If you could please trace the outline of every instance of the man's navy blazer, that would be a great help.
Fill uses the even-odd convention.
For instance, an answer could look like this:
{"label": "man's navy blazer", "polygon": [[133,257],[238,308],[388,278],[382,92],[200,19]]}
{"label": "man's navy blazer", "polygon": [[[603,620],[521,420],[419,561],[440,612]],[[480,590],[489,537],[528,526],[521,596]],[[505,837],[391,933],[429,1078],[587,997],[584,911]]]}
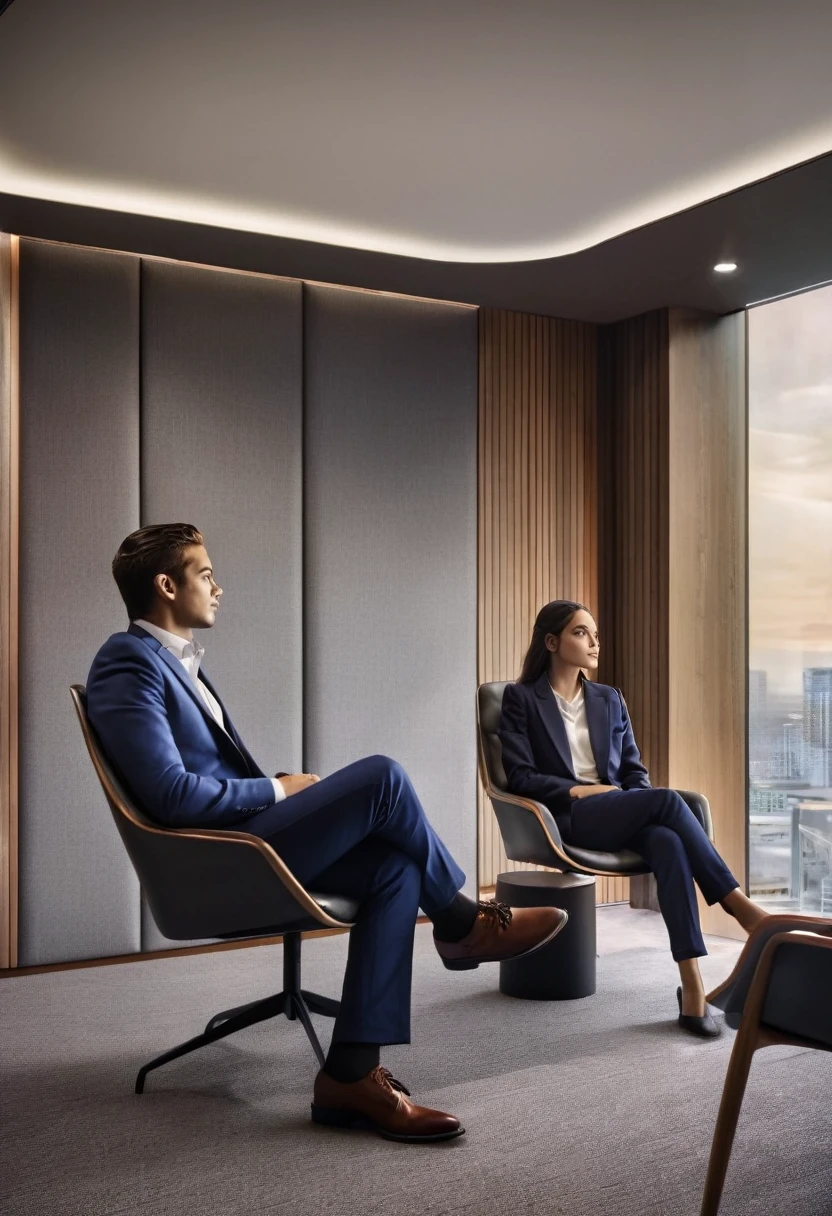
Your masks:
{"label": "man's navy blazer", "polygon": [[[503,762],[510,791],[544,803],[567,828],[573,802],[569,790],[580,783],[575,773],[564,722],[546,674],[533,682],[508,684],[504,692],[499,730]],[[588,729],[600,784],[616,785],[625,790],[650,787],[648,773],[641,760],[624,700],[617,689],[582,678]]]}
{"label": "man's navy blazer", "polygon": [[209,680],[201,671],[200,678],[221,703],[227,732],[215,721],[183,664],[141,627],[132,623],[127,631],[111,635],[94,658],[87,681],[87,713],[107,755],[126,782],[142,809],[152,818],[169,827],[229,827],[274,804],[274,786],[254,762]]}

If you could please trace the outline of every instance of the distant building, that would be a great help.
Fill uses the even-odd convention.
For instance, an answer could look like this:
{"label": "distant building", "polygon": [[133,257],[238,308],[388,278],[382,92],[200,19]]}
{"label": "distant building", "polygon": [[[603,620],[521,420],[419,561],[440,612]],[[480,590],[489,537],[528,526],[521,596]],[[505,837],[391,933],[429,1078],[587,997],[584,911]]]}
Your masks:
{"label": "distant building", "polygon": [[767,813],[785,813],[788,809],[788,791],[752,788],[749,792],[749,810],[751,814]]}
{"label": "distant building", "polygon": [[832,667],[803,669],[803,735],[805,751],[804,761],[805,773],[810,785],[824,787],[832,786]]}
{"label": "distant building", "polygon": [[767,673],[762,670],[749,670],[748,699],[749,761],[760,777],[767,775],[765,768],[769,759],[769,735]]}
{"label": "distant building", "polygon": [[802,719],[784,723],[782,727],[784,764],[784,777],[788,780],[797,780],[802,777],[804,769],[804,747],[803,724]]}

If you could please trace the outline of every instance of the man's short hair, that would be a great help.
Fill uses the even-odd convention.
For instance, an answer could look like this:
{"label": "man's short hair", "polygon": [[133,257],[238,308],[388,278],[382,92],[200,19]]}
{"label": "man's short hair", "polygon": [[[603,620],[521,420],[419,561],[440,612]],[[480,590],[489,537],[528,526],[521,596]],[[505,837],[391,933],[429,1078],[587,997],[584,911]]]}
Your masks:
{"label": "man's short hair", "polygon": [[154,580],[157,574],[167,574],[177,583],[181,582],[186,565],[185,551],[188,546],[204,545],[204,538],[195,526],[183,523],[171,523],[144,527],[132,533],[121,543],[112,564],[112,572],[131,621],[141,618],[152,609],[155,597]]}

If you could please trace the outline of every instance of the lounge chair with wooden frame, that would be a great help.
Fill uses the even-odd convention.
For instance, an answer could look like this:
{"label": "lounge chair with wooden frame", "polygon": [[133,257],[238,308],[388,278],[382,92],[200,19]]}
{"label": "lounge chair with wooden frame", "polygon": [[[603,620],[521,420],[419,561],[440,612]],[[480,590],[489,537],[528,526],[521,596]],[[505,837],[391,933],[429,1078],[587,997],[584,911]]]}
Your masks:
{"label": "lounge chair with wooden frame", "polygon": [[708,1002],[724,1009],[726,1023],[738,1030],[728,1067],[714,1133],[700,1216],[717,1216],[753,1055],[759,1048],[782,1044],[832,1051],[832,920],[799,915],[776,914],[761,922],[750,936],[731,975],[707,997]]}
{"label": "lounge chair with wooden frame", "polygon": [[201,1033],[142,1066],[136,1078],[135,1093],[142,1093],[148,1072],[174,1059],[259,1022],[282,1014],[302,1024],[321,1067],[325,1057],[310,1018],[310,1012],[335,1018],[340,1002],[301,989],[301,934],[318,928],[349,929],[358,912],[358,903],[341,895],[305,890],[266,841],[240,830],[170,829],[155,824],[134,801],[104,753],[87,717],[85,687],[75,684],[70,689],[86,745],[122,839],[137,874],[156,925],[166,937],[179,941],[198,939],[237,939],[280,935],[283,939],[283,990],[278,994],[215,1014]]}
{"label": "lounge chair with wooden frame", "polygon": [[[507,856],[510,860],[540,864],[557,870],[601,876],[621,876],[632,877],[651,873],[642,856],[633,851],[605,852],[576,848],[564,842],[553,816],[544,804],[509,792],[502,757],[502,747],[498,732],[505,682],[482,683],[477,694],[478,750],[481,780],[495,812]],[[708,800],[701,794],[680,790],[679,794],[697,817],[712,841],[713,827]]]}

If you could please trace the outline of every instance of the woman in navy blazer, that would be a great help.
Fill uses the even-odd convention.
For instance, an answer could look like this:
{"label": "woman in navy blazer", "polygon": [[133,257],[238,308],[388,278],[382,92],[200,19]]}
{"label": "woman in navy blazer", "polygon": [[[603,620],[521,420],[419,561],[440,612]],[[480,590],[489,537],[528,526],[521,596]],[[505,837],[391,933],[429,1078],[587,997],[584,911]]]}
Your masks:
{"label": "woman in navy blazer", "polygon": [[707,953],[700,927],[694,880],[709,904],[719,901],[749,933],[766,914],[743,894],[694,814],[674,790],[653,788],[637,747],[624,699],[618,689],[586,680],[585,672],[597,670],[600,646],[596,623],[590,612],[577,602],[558,600],[547,604],[538,614],[519,680],[505,688],[500,726],[504,765],[510,791],[543,802],[554,816],[566,844],[604,851],[634,850],[642,856],[656,876],[659,902],[683,983],[677,992],[680,1026],[706,1038],[720,1033],[708,1012],[697,959]]}

